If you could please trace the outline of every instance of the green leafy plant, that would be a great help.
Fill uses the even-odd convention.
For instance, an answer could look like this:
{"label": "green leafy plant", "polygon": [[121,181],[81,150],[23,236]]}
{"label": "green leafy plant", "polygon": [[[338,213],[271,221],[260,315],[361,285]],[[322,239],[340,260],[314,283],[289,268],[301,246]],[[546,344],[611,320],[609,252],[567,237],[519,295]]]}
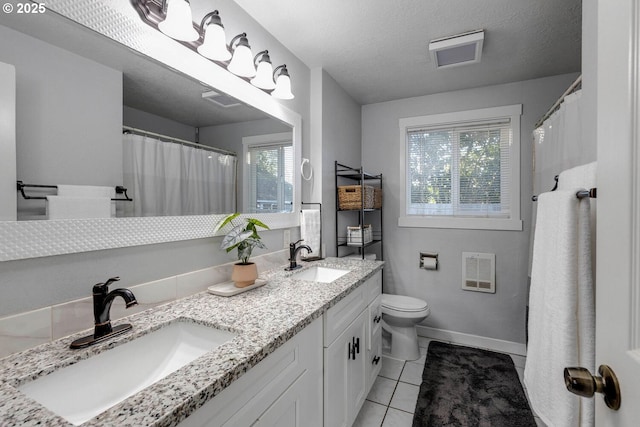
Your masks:
{"label": "green leafy plant", "polygon": [[222,219],[215,227],[214,232],[217,232],[229,224],[232,224],[232,229],[225,235],[221,244],[221,249],[225,249],[227,253],[237,248],[238,252],[238,258],[242,264],[248,264],[252,252],[255,247],[262,248],[266,248],[258,233],[257,228],[269,229],[269,227],[259,220],[252,218],[243,218],[244,224],[237,224],[232,221],[242,214],[238,213],[233,213]]}

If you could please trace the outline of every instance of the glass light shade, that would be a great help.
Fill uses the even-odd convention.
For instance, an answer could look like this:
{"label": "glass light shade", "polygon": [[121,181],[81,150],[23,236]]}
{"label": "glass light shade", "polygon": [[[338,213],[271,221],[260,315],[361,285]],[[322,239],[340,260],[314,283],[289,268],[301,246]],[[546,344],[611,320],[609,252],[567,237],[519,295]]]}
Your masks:
{"label": "glass light shade", "polygon": [[261,89],[268,90],[275,89],[276,85],[273,79],[273,68],[271,63],[263,60],[258,63],[256,76],[251,80],[251,84]]}
{"label": "glass light shade", "polygon": [[226,61],[231,59],[231,54],[227,48],[226,43],[226,39],[224,30],[220,25],[214,24],[209,24],[205,30],[204,43],[197,48],[198,53],[207,58],[218,61]]}
{"label": "glass light shade", "polygon": [[275,90],[271,94],[272,96],[279,99],[283,99],[285,100],[292,99],[295,97],[291,91],[291,84],[290,77],[284,74],[280,74],[276,79],[276,86]]}
{"label": "glass light shade", "polygon": [[166,35],[177,40],[188,41],[194,41],[199,39],[199,34],[193,27],[193,22],[191,9],[189,3],[184,0],[167,0],[169,1],[165,20],[158,24],[158,28]]}
{"label": "glass light shade", "polygon": [[256,75],[256,69],[253,60],[253,56],[249,47],[245,45],[240,44],[235,49],[230,63],[226,69],[236,75],[243,77],[252,77]]}

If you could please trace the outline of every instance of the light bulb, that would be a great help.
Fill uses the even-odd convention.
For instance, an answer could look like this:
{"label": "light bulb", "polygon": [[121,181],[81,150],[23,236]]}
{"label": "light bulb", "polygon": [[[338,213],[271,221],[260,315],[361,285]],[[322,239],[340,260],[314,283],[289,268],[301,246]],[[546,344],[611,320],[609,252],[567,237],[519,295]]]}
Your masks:
{"label": "light bulb", "polygon": [[256,75],[251,81],[253,85],[261,89],[268,90],[272,90],[276,87],[275,83],[273,79],[273,68],[267,51],[264,51],[255,56],[258,57],[262,53],[262,57],[259,63],[258,63]]}
{"label": "light bulb", "polygon": [[210,23],[205,30],[204,43],[197,48],[198,53],[207,58],[218,61],[226,61],[231,58],[231,54],[227,48],[226,43],[226,39],[224,30],[219,24]]}
{"label": "light bulb", "polygon": [[275,82],[276,86],[274,90],[271,95],[276,98],[286,100],[293,99],[294,96],[291,90],[291,84],[290,77],[286,68],[286,66],[278,66],[274,74],[278,73],[279,70],[280,73],[276,78]]}
{"label": "light bulb", "polygon": [[253,60],[253,56],[250,49],[246,35],[240,35],[238,43],[234,49],[232,45],[233,53],[231,61],[227,68],[231,72],[236,75],[243,77],[252,77],[256,75],[256,69]]}
{"label": "light bulb", "polygon": [[191,9],[189,3],[185,0],[168,0],[166,19],[158,24],[158,28],[166,35],[177,40],[186,41],[195,41],[199,39],[199,34],[193,27],[193,22]]}

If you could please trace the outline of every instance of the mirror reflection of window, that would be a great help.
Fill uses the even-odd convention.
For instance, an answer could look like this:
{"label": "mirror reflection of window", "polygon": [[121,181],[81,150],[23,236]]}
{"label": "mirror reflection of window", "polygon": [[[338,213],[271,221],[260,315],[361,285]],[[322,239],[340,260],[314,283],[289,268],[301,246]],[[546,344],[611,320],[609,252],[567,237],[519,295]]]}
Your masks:
{"label": "mirror reflection of window", "polygon": [[292,212],[293,208],[293,149],[292,140],[288,141],[250,144],[246,147],[247,151],[248,173],[248,198],[247,209],[253,213],[285,213]]}

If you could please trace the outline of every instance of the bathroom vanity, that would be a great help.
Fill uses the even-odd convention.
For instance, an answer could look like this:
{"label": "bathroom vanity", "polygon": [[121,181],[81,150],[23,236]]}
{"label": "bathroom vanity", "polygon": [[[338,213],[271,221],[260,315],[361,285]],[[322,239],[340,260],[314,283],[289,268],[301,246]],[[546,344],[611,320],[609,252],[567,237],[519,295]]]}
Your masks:
{"label": "bathroom vanity", "polygon": [[[74,424],[20,391],[42,379],[98,361],[94,371],[103,370],[115,381],[101,380],[86,374],[88,383],[95,382],[104,387],[98,394],[117,393],[121,383],[149,363],[144,353],[153,354],[157,346],[151,342],[140,350],[128,350],[130,344],[154,339],[162,329],[179,329],[176,325],[196,324],[198,328],[211,329],[225,338],[195,359],[122,400],[89,417],[84,425],[197,426],[351,426],[381,366],[380,305],[382,262],[339,259],[328,259],[306,265],[301,272],[322,266],[323,274],[340,270],[348,272],[329,282],[306,280],[304,274],[276,269],[261,274],[269,282],[263,287],[229,298],[202,293],[133,315],[123,320],[133,325],[132,332],[85,349],[71,351],[68,344],[87,331],[10,356],[0,361],[0,425],[32,425],[65,426]],[[102,363],[98,359],[118,352],[127,355]],[[75,387],[63,387],[55,394],[59,401],[64,401],[66,390]],[[80,397],[71,397],[76,406],[80,406]],[[139,359],[139,368],[128,371]]]}

